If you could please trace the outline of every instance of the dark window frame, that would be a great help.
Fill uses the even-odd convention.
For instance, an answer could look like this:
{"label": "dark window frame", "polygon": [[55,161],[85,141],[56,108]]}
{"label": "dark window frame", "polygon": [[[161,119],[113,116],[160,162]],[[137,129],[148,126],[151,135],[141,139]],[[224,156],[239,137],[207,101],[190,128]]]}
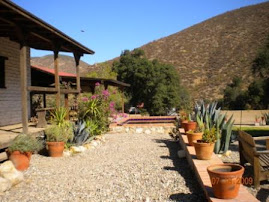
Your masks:
{"label": "dark window frame", "polygon": [[5,80],[6,82],[5,76],[6,78],[5,69],[6,69],[5,60],[8,60],[8,58],[3,56],[0,56],[0,88],[6,88],[6,84]]}

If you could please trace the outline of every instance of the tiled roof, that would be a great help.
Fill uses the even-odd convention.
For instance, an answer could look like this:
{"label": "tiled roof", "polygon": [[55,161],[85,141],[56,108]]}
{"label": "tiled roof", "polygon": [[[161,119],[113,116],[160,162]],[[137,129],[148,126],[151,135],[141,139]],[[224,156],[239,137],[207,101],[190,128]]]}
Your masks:
{"label": "tiled roof", "polygon": [[[33,68],[41,71],[46,73],[54,75],[55,73],[54,69],[51,69],[47,67],[44,67],[35,65],[31,65],[31,68]],[[76,77],[76,74],[69,73],[65,72],[60,72],[59,70],[59,76],[66,77]]]}

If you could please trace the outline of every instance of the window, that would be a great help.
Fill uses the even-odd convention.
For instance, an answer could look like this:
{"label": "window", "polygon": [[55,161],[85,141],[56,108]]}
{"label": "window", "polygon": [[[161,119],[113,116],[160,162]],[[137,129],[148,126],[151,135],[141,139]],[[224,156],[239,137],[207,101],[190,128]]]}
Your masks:
{"label": "window", "polygon": [[0,88],[4,88],[6,87],[5,84],[5,60],[9,59],[8,58],[1,56],[0,57]]}

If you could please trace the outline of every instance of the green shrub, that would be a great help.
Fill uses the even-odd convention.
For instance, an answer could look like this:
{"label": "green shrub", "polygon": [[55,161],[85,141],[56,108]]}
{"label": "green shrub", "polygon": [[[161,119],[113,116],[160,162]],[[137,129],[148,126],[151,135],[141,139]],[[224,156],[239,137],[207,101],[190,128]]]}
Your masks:
{"label": "green shrub", "polygon": [[73,132],[73,128],[71,122],[67,121],[66,120],[63,124],[59,125],[54,124],[49,127],[45,130],[46,137],[46,141],[49,142],[65,142],[65,144],[68,140],[72,140],[74,135]]}
{"label": "green shrub", "polygon": [[8,151],[11,152],[15,151],[26,152],[36,152],[40,151],[43,147],[42,141],[41,141],[37,139],[33,136],[24,134],[20,134],[13,140],[8,148]]}

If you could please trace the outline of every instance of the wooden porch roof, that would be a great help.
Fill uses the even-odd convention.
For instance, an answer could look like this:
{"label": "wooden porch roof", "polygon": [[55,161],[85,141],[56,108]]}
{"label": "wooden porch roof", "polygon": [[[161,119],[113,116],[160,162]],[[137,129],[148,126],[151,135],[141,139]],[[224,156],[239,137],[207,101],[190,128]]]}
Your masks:
{"label": "wooden porch roof", "polygon": [[94,51],[84,46],[49,24],[20,7],[8,0],[0,0],[0,37],[9,37],[11,41],[15,41],[21,44],[26,45],[32,48],[43,50],[70,52],[77,54],[81,56],[84,54],[94,54]]}
{"label": "wooden porch roof", "polygon": [[[52,69],[35,65],[31,65],[31,77],[32,81],[31,82],[33,86],[37,86],[50,87],[55,82],[54,79],[55,72],[54,69]],[[81,77],[80,78],[82,92],[88,92],[92,91],[90,87],[94,87],[97,82],[106,86],[113,86],[121,88],[126,87],[130,87],[130,84],[129,84],[112,79],[99,78]],[[70,81],[75,82],[76,78],[76,74],[73,74],[65,72],[59,72],[59,76],[61,77],[62,81]]]}

